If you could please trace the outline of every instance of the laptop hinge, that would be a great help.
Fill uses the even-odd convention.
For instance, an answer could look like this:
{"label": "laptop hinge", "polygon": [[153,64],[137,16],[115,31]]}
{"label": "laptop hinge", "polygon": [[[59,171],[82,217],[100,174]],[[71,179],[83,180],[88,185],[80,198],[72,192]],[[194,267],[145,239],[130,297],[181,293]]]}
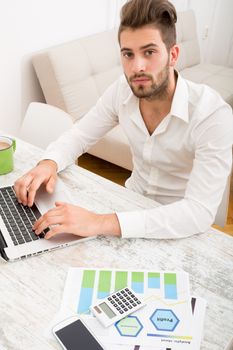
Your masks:
{"label": "laptop hinge", "polygon": [[1,229],[0,232],[0,253],[2,257],[6,260],[10,260],[9,259],[6,254],[4,249],[7,247],[6,241],[5,240],[2,234]]}

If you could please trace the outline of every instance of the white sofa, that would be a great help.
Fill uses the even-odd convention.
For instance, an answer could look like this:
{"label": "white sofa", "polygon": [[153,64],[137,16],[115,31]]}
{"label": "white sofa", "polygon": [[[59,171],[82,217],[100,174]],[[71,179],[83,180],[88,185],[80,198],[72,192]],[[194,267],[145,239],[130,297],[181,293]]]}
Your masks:
{"label": "white sofa", "polygon": [[[80,119],[92,107],[103,92],[122,72],[116,30],[111,30],[69,42],[35,53],[32,58],[33,65],[45,98],[46,102],[51,105],[58,107],[69,113],[73,121]],[[233,69],[231,68],[209,64],[204,64],[200,62],[200,53],[197,35],[195,17],[193,12],[191,10],[178,13],[177,34],[177,41],[180,47],[180,56],[176,67],[185,78],[198,82],[207,84],[216,89],[229,104],[233,107]],[[89,153],[128,169],[132,170],[131,154],[127,140],[120,126],[117,126],[88,151]]]}

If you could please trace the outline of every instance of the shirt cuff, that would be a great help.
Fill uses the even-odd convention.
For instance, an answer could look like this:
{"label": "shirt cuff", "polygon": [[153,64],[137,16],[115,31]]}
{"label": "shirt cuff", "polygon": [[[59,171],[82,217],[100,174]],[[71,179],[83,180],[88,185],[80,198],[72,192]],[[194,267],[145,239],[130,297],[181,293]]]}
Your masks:
{"label": "shirt cuff", "polygon": [[43,154],[39,160],[39,162],[43,160],[49,159],[47,160],[54,160],[52,161],[56,162],[57,166],[57,172],[58,172],[62,171],[65,167],[66,166],[64,162],[62,160],[57,153],[58,152],[46,152],[46,150],[44,154]]}
{"label": "shirt cuff", "polygon": [[145,211],[135,211],[129,212],[131,211],[127,212],[122,212],[116,213],[116,214],[118,218],[121,230],[121,234],[122,238],[140,238],[145,237]]}

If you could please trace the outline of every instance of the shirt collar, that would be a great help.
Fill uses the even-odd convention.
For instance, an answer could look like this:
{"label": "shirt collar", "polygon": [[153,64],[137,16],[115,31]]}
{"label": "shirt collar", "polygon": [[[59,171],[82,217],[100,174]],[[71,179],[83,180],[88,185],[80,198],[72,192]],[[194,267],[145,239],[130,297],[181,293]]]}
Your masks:
{"label": "shirt collar", "polygon": [[188,88],[186,84],[185,79],[181,77],[181,75],[177,72],[178,77],[177,78],[176,88],[175,91],[172,102],[170,113],[171,115],[179,118],[186,122],[190,121],[189,120],[189,110],[188,106],[189,102]]}
{"label": "shirt collar", "polygon": [[[123,100],[123,105],[127,105],[131,99],[135,98],[136,100],[137,98],[133,93],[130,87],[129,88],[129,92],[126,97],[124,101]],[[128,82],[127,83],[128,85]]]}
{"label": "shirt collar", "polygon": [[[188,105],[188,88],[185,82],[184,78],[182,78],[180,74],[177,71],[177,80],[175,92],[174,94],[170,112],[170,115],[177,117],[181,119],[186,122],[190,121],[189,120]],[[132,99],[138,100],[138,99],[133,93],[129,87],[129,93],[123,102],[123,105],[127,105],[131,100]]]}

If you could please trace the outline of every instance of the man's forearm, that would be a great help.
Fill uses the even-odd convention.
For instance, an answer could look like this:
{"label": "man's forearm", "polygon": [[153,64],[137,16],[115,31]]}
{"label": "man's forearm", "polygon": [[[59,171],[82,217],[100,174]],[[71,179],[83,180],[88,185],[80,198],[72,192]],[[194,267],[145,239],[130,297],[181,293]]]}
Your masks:
{"label": "man's forearm", "polygon": [[45,164],[50,166],[54,168],[57,173],[58,166],[56,162],[57,161],[55,161],[51,159],[43,159],[39,161],[37,165],[41,164]]}
{"label": "man's forearm", "polygon": [[121,230],[118,218],[116,214],[100,214],[99,217],[99,230],[100,234],[107,236],[115,236],[120,237],[121,235]]}

